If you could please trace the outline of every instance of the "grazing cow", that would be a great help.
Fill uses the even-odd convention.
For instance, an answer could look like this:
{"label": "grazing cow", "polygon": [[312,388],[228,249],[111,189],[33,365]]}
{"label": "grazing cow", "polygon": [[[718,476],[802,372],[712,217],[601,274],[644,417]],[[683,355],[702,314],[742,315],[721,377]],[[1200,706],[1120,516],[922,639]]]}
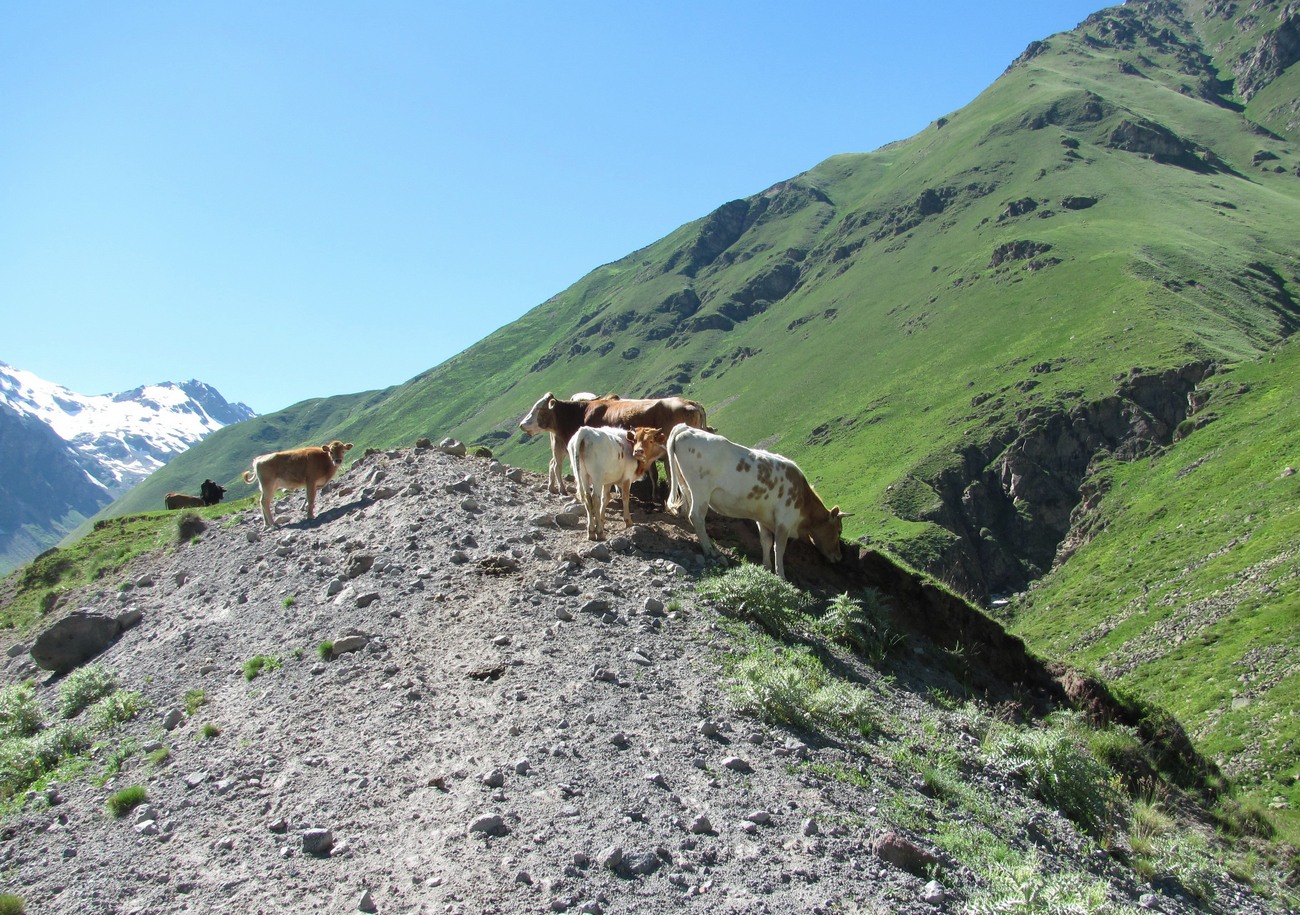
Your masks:
{"label": "grazing cow", "polygon": [[204,505],[208,506],[219,503],[223,500],[225,489],[208,478],[201,486],[200,494]]}
{"label": "grazing cow", "polygon": [[612,485],[618,485],[621,491],[625,529],[631,527],[629,496],[631,483],[642,476],[654,461],[664,456],[667,436],[659,428],[641,427],[628,431],[612,428],[581,427],[570,439],[567,450],[574,472],[578,499],[587,514],[587,533],[590,540],[597,541],[604,538],[604,510]]}
{"label": "grazing cow", "polygon": [[765,568],[770,567],[778,577],[784,578],[783,556],[789,539],[806,537],[833,563],[841,559],[842,518],[849,517],[836,506],[828,511],[795,463],[784,456],[740,446],[721,436],[686,426],[678,426],[667,439],[667,450],[672,486],[666,509],[675,514],[687,513],[705,554],[718,554],[707,533],[704,519],[710,506],[723,515],[755,521],[758,526]]}
{"label": "grazing cow", "polygon": [[335,476],[342,463],[346,451],[354,445],[336,440],[324,445],[260,455],[252,461],[252,469],[244,472],[243,480],[251,485],[256,477],[261,493],[261,507],[266,527],[276,526],[270,510],[277,489],[293,490],[305,487],[307,498],[307,519],[314,519],[314,504],[317,491]]}
{"label": "grazing cow", "polygon": [[203,498],[179,493],[170,492],[165,495],[165,505],[168,510],[203,507],[205,504]]}
{"label": "grazing cow", "polygon": [[543,432],[551,433],[552,449],[549,484],[551,491],[565,491],[561,471],[565,451],[572,436],[583,426],[634,428],[644,426],[659,428],[667,435],[678,422],[702,429],[707,427],[706,412],[700,404],[680,397],[657,399],[625,399],[612,395],[585,400],[559,401],[548,391],[519,422],[520,429],[531,436]]}

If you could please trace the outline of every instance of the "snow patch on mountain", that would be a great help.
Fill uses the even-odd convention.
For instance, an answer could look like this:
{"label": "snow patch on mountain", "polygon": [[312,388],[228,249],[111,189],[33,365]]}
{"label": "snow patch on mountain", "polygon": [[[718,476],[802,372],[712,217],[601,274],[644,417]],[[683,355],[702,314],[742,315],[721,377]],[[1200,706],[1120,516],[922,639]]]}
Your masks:
{"label": "snow patch on mountain", "polygon": [[0,401],[19,413],[37,418],[68,443],[86,474],[114,497],[124,493],[175,456],[223,426],[256,416],[244,403],[230,404],[213,388],[198,381],[157,383],[116,394],[84,395],[0,361]]}

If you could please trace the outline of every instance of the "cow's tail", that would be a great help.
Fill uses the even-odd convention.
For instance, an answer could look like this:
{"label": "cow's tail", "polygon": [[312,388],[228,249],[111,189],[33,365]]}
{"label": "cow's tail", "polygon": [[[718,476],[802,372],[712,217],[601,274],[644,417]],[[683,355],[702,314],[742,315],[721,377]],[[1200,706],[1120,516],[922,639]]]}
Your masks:
{"label": "cow's tail", "polygon": [[575,483],[576,494],[580,504],[591,518],[594,495],[591,491],[590,481],[586,473],[587,465],[585,454],[586,438],[579,438],[576,447],[571,451],[570,456]]}
{"label": "cow's tail", "polygon": [[243,473],[243,479],[246,484],[252,484],[255,480],[255,465],[253,469],[248,470]]}
{"label": "cow's tail", "polygon": [[676,455],[677,431],[682,426],[678,426],[670,435],[666,444],[667,459],[670,482],[670,492],[665,504],[665,510],[670,514],[679,515],[684,497],[684,483],[681,469]]}
{"label": "cow's tail", "polygon": [[692,404],[698,414],[698,425],[693,424],[695,427],[705,431],[714,431],[708,426],[705,408],[701,405],[692,401]]}

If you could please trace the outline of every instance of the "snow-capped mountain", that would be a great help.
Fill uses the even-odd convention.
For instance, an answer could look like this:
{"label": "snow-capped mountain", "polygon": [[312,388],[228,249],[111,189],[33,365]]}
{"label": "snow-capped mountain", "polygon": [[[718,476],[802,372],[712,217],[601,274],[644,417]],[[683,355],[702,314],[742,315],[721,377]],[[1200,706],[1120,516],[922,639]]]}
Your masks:
{"label": "snow-capped mountain", "polygon": [[0,573],[36,555],[174,457],[219,428],[256,415],[244,403],[229,404],[215,389],[199,381],[157,383],[116,394],[84,395],[0,361],[0,458],[7,472],[0,480]]}

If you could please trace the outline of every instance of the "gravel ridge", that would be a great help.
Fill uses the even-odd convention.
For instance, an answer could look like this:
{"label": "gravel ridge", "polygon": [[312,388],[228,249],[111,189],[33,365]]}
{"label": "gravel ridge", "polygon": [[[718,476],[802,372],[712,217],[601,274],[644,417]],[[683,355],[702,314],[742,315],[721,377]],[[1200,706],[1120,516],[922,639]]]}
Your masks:
{"label": "gravel ridge", "polygon": [[[265,531],[257,507],[208,525],[194,542],[137,560],[119,590],[86,591],[77,605],[142,616],[99,660],[150,704],[122,736],[171,750],[161,767],[136,754],[106,785],[84,775],[32,798],[0,831],[0,873],[33,913],[525,912],[656,913],[959,912],[977,879],[916,834],[896,838],[946,865],[941,882],[891,863],[879,843],[892,831],[877,807],[890,793],[924,794],[884,753],[871,758],[870,788],[817,775],[827,768],[864,765],[844,748],[738,715],[727,706],[715,661],[723,635],[689,589],[705,566],[689,528],[661,514],[635,513],[631,532],[615,520],[608,543],[590,543],[572,499],[546,493],[543,478],[479,458],[417,448],[367,452],[321,493],[315,522],[302,522],[303,498],[282,496],[276,507],[289,523]],[[1144,893],[1114,861],[1097,859],[1065,819],[1041,811],[1031,816],[1045,847],[1111,881],[1114,898],[1137,907]],[[924,697],[865,667],[859,675],[908,718],[921,719]],[[147,805],[118,820],[104,812],[109,793],[137,783],[147,788]],[[1280,911],[1226,881],[1210,911]],[[4,683],[32,675],[29,660],[16,654],[3,667]],[[1035,805],[1005,783],[1010,823]],[[249,681],[244,662],[263,654],[281,662]],[[1200,911],[1176,894],[1160,898],[1158,912]],[[185,693],[199,689],[207,703],[185,714]],[[38,689],[48,708],[56,682],[46,677]],[[969,778],[996,781],[998,773],[972,771]]]}

